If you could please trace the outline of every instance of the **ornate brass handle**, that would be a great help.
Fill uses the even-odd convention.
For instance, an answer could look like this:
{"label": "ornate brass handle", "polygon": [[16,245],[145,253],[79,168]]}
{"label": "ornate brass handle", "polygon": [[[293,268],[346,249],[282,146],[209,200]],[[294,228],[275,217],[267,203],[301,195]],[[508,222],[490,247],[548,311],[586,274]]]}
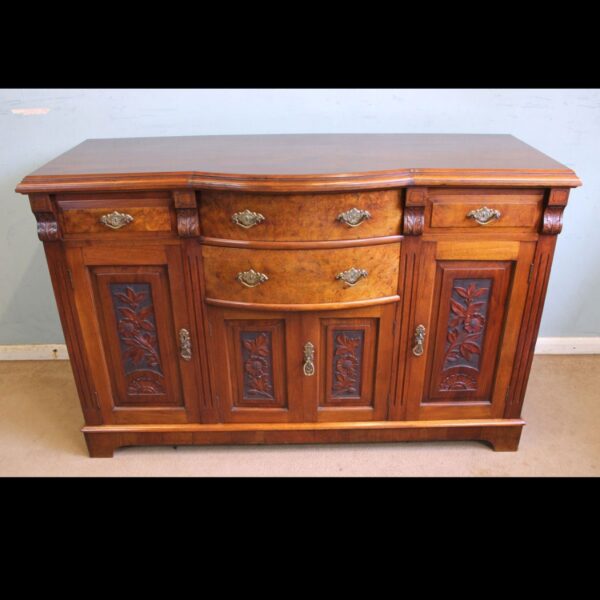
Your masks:
{"label": "ornate brass handle", "polygon": [[265,282],[269,279],[267,275],[263,273],[258,272],[253,269],[249,269],[251,270],[237,273],[236,279],[245,286],[251,288],[255,287]]}
{"label": "ornate brass handle", "polygon": [[104,215],[100,218],[100,222],[106,226],[112,229],[119,229],[134,221],[134,217],[126,213],[122,213],[116,211]]}
{"label": "ornate brass handle", "polygon": [[424,325],[420,324],[416,327],[414,335],[415,343],[412,349],[413,354],[416,356],[421,356],[424,351],[424,342],[426,333],[426,329]]}
{"label": "ornate brass handle", "polygon": [[305,376],[313,376],[315,372],[314,359],[314,345],[310,341],[305,344],[304,349],[304,353],[303,372]]}
{"label": "ornate brass handle", "polygon": [[191,342],[190,334],[188,330],[182,327],[179,332],[180,354],[181,358],[187,361],[191,360],[192,357]]}
{"label": "ornate brass handle", "polygon": [[466,216],[475,220],[479,225],[485,225],[497,220],[501,217],[501,213],[496,209],[492,209],[485,206],[478,209],[469,211]]}
{"label": "ornate brass handle", "polygon": [[368,276],[368,272],[363,269],[358,269],[353,267],[345,271],[338,273],[335,277],[336,280],[342,279],[348,286],[353,286],[357,284],[362,278],[366,278]]}
{"label": "ornate brass handle", "polygon": [[253,212],[247,209],[243,211],[234,213],[231,218],[232,222],[240,227],[248,229],[264,221],[265,217],[261,213]]}
{"label": "ornate brass handle", "polygon": [[345,212],[339,214],[336,219],[337,220],[351,227],[357,227],[363,223],[366,220],[370,219],[371,215],[369,211],[356,208],[353,208]]}

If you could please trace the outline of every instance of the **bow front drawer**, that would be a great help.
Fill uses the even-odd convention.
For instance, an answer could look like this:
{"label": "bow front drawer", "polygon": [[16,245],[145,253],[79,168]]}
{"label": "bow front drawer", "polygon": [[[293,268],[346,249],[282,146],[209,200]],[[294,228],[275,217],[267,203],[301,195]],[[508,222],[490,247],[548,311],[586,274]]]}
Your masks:
{"label": "bow front drawer", "polygon": [[362,305],[375,304],[381,301],[394,301],[398,299],[398,278],[400,243],[394,243],[355,248],[312,250],[266,250],[229,248],[214,246],[202,246],[207,303],[232,306],[243,305],[249,308],[263,308],[267,306],[293,310],[315,309],[318,305],[332,304],[331,308],[347,304]]}
{"label": "bow front drawer", "polygon": [[262,194],[215,191],[205,191],[201,192],[200,211],[202,233],[205,237],[254,241],[296,241],[341,240],[399,235],[402,213],[400,190],[386,190],[355,193],[306,194]]}
{"label": "bow front drawer", "polygon": [[446,189],[429,188],[428,193],[428,218],[426,218],[427,229],[433,231],[440,229],[461,229],[490,231],[497,228],[504,230],[511,229],[517,231],[535,231],[540,225],[544,195],[542,190]]}
{"label": "bow front drawer", "polygon": [[103,236],[122,237],[132,233],[138,234],[145,233],[169,233],[175,231],[174,216],[170,208],[170,194],[158,192],[153,194],[141,193],[115,194],[63,194],[56,199],[63,230],[66,236],[72,235],[99,234]]}

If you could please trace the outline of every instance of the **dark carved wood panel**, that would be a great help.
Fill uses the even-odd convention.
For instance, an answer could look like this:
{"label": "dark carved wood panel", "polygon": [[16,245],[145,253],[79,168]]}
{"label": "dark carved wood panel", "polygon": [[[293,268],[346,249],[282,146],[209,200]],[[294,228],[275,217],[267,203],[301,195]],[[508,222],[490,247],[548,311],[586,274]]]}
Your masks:
{"label": "dark carved wood panel", "polygon": [[272,350],[271,335],[270,331],[258,332],[240,331],[243,371],[243,400],[265,399],[274,400],[273,389],[272,358]]}
{"label": "dark carved wood panel", "polygon": [[491,279],[455,279],[450,300],[450,311],[447,330],[446,345],[442,369],[445,375],[440,384],[439,391],[452,391],[461,390],[476,391],[480,368],[480,360],[485,329],[490,290],[492,283]]}
{"label": "dark carved wood panel", "polygon": [[324,388],[321,394],[320,406],[372,406],[374,398],[374,382],[377,368],[376,361],[376,353],[379,331],[379,318],[326,318],[321,320],[321,342],[318,347],[321,353],[322,368],[325,375],[323,378]]}
{"label": "dark carved wood panel", "polygon": [[364,343],[364,330],[343,330],[333,329],[333,336],[334,341],[333,350],[333,382],[332,397],[359,398],[361,394],[361,374]]}
{"label": "dark carved wood panel", "polygon": [[146,283],[129,284],[113,283],[110,287],[117,323],[123,368],[127,381],[127,392],[128,396],[153,395],[165,395],[164,374],[161,365],[161,359],[157,336],[154,309],[152,302],[150,285]]}
{"label": "dark carved wood panel", "polygon": [[95,287],[101,332],[106,350],[113,390],[113,401],[115,406],[146,406],[151,407],[183,405],[183,398],[177,358],[178,352],[167,272],[165,267],[94,267],[90,270]]}
{"label": "dark carved wood panel", "polygon": [[285,386],[284,366],[286,353],[285,342],[285,319],[227,319],[225,323],[227,338],[226,361],[229,365],[232,390],[231,406],[235,411],[239,408],[264,408],[268,410],[287,408],[287,393]]}
{"label": "dark carved wood panel", "polygon": [[507,308],[506,302],[513,262],[463,261],[439,261],[437,271],[434,312],[435,329],[429,332],[429,390],[422,402],[449,401],[490,401],[493,381]]}

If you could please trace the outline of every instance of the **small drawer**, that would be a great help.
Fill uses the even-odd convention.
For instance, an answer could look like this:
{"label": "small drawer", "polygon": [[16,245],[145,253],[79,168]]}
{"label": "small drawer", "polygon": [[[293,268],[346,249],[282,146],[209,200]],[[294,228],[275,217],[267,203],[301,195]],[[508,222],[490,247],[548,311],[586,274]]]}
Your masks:
{"label": "small drawer", "polygon": [[426,221],[430,230],[442,229],[475,230],[511,229],[525,231],[535,231],[540,223],[544,194],[542,190],[439,189],[429,188],[428,193],[428,205],[429,217]]}
{"label": "small drawer", "polygon": [[353,248],[305,250],[255,250],[203,245],[202,249],[207,301],[226,301],[222,303],[242,303],[266,305],[310,305],[355,302],[397,296],[400,243]]}
{"label": "small drawer", "polygon": [[200,211],[202,235],[214,238],[256,241],[310,241],[355,239],[399,235],[402,215],[400,190],[388,190],[359,193],[304,194],[260,194],[214,191],[201,192]]}
{"label": "small drawer", "polygon": [[124,236],[130,233],[166,233],[174,231],[174,216],[170,208],[170,197],[168,193],[163,194],[159,193],[150,196],[146,194],[134,193],[130,194],[93,194],[61,195],[56,199],[63,231],[66,235],[75,234],[96,234]]}

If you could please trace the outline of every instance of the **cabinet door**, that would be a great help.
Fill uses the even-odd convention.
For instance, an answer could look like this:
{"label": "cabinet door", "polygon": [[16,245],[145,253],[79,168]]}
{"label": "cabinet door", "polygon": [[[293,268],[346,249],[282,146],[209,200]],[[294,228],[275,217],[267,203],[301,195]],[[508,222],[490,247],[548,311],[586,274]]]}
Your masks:
{"label": "cabinet door", "polygon": [[358,421],[386,419],[389,396],[392,387],[391,374],[394,339],[394,318],[397,303],[360,309],[328,311],[303,314],[305,341],[314,341],[314,358],[315,370],[314,377],[303,377],[306,390],[305,405],[307,420],[316,421]]}
{"label": "cabinet door", "polygon": [[200,385],[196,385],[196,363],[200,348],[187,302],[180,249],[176,246],[136,248],[91,246],[67,249],[67,259],[73,276],[75,300],[82,320],[83,340],[91,360],[94,381],[104,419],[108,423],[171,423],[195,421],[198,417]]}
{"label": "cabinet door", "polygon": [[415,306],[406,364],[407,373],[404,388],[408,419],[502,418],[523,311],[530,264],[533,258],[535,243],[511,241],[485,242],[438,242],[423,242],[418,286],[414,299]]}
{"label": "cabinet door", "polygon": [[225,422],[290,422],[303,420],[301,367],[302,369],[302,348],[299,342],[300,317],[293,313],[229,309],[207,306],[209,332],[208,343],[213,394],[220,411],[221,420]]}

